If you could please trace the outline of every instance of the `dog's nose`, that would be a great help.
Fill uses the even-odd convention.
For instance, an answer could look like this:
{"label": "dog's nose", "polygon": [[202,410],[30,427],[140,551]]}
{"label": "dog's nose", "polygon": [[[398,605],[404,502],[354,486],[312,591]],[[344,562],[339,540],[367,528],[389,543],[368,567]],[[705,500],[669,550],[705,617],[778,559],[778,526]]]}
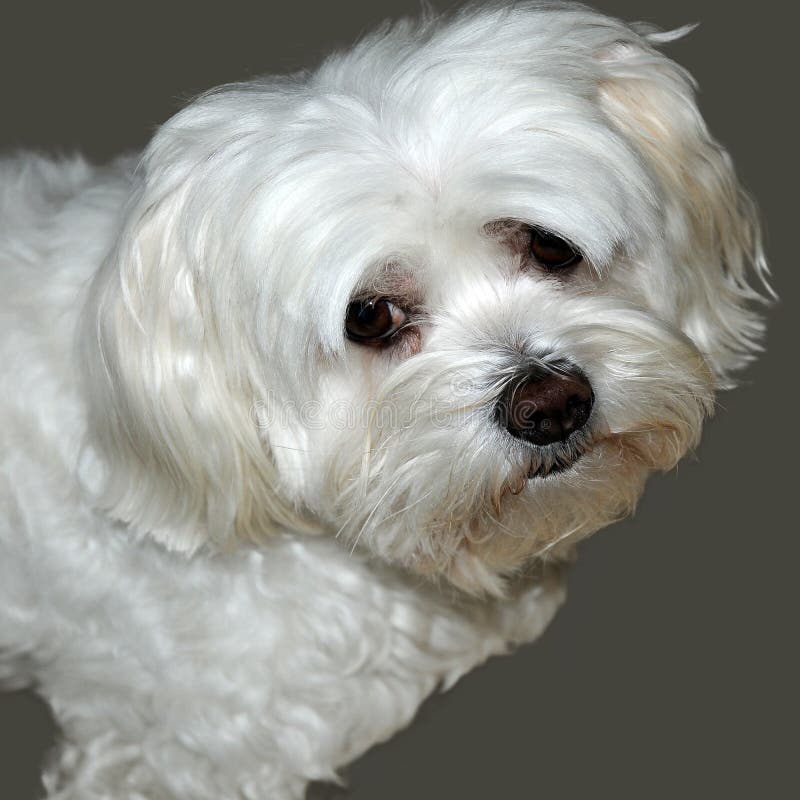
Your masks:
{"label": "dog's nose", "polygon": [[513,383],[497,406],[498,418],[512,436],[538,445],[546,445],[565,440],[573,433],[583,427],[589,418],[594,398],[590,382],[577,369],[570,368],[531,372],[523,381]]}

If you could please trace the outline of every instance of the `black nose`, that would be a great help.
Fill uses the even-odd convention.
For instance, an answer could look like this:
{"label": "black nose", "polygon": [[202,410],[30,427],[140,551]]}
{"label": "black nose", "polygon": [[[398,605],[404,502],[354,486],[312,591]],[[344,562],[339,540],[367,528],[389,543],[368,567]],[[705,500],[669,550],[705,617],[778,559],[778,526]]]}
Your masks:
{"label": "black nose", "polygon": [[559,367],[552,371],[536,370],[527,375],[523,381],[513,383],[499,402],[497,408],[498,421],[515,437],[539,445],[546,445],[565,440],[573,433],[583,427],[589,418],[594,399],[591,386],[586,378],[576,369]]}

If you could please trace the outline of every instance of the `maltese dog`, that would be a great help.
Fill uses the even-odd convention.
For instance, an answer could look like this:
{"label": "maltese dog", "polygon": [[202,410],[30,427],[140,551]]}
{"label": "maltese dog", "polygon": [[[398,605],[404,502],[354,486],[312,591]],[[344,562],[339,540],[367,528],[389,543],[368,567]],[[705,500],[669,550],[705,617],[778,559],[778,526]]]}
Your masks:
{"label": "maltese dog", "polygon": [[48,701],[64,735],[43,776],[50,799],[283,800],[302,797],[309,780],[336,780],[338,769],[409,722],[422,701],[488,657],[539,636],[564,598],[561,575],[579,540],[631,512],[650,473],[670,469],[696,444],[717,392],[756,352],[763,325],[754,308],[766,270],[756,217],[724,150],[711,138],[695,104],[691,77],[656,49],[681,35],[628,25],[578,6],[525,3],[384,26],[313,71],[225,86],[201,96],[161,127],[142,155],[99,166],[20,153],[0,162],[0,285],[2,289],[2,517],[0,521],[0,681],[7,687],[31,686]]}

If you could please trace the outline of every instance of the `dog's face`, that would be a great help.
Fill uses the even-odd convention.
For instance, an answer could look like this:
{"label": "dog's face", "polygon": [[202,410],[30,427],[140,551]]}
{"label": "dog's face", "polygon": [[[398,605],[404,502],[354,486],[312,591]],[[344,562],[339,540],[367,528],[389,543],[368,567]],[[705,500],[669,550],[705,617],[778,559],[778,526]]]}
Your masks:
{"label": "dog's face", "polygon": [[240,536],[256,540],[277,528],[322,529],[418,572],[443,577],[470,591],[500,591],[503,578],[541,558],[561,555],[581,538],[631,510],[650,471],[670,468],[696,443],[715,392],[747,359],[762,328],[746,304],[756,298],[745,273],[764,269],[756,223],[724,153],[704,130],[685,74],[628,27],[585,10],[521,8],[466,14],[445,24],[401,25],[374,35],[309,76],[225,88],[201,98],[162,128],[146,154],[117,244],[94,284],[83,335],[92,440],[105,468],[104,500],[112,512],[182,551]]}

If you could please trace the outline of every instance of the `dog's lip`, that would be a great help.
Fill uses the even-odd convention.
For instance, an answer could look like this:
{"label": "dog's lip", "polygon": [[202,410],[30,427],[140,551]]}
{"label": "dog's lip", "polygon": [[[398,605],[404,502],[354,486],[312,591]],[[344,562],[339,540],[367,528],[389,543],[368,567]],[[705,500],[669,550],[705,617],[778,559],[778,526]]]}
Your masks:
{"label": "dog's lip", "polygon": [[535,466],[532,465],[528,468],[527,475],[528,480],[540,479],[544,479],[548,477],[565,473],[574,467],[583,456],[585,452],[581,451],[574,456],[571,460],[565,463],[560,461],[553,463],[549,468],[545,469],[545,464],[541,463]]}
{"label": "dog's lip", "polygon": [[[599,431],[593,430],[585,433],[574,434],[552,453],[551,458],[531,456],[526,472],[527,480],[542,480],[569,472],[603,437]],[[568,452],[560,451],[565,445],[569,446]],[[535,451],[541,448],[534,447]]]}

